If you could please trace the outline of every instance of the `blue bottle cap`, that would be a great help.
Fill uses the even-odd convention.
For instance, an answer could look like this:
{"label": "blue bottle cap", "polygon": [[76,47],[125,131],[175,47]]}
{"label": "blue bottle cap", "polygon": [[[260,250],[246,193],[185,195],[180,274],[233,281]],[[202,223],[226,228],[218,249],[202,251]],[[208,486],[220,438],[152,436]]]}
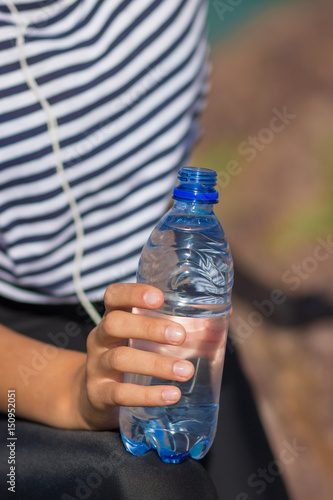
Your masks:
{"label": "blue bottle cap", "polygon": [[214,170],[194,167],[182,167],[178,175],[179,182],[178,186],[173,189],[173,198],[176,200],[190,201],[191,200],[203,203],[209,203],[211,204],[218,203],[218,192],[215,188],[217,180],[217,175]]}

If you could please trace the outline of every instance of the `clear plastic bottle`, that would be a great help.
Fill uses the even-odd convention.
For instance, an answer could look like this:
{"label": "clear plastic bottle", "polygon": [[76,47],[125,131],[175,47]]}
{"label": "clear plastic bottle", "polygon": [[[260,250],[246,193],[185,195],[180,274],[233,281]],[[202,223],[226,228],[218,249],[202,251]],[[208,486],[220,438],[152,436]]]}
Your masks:
{"label": "clear plastic bottle", "polygon": [[179,463],[188,455],[196,459],[202,458],[210,448],[216,431],[220,391],[231,301],[231,293],[233,282],[233,262],[224,232],[213,211],[213,204],[218,202],[218,193],[215,189],[216,171],[200,168],[184,167],[179,172],[179,184],[173,191],[174,205],[157,224],[143,249],[137,273],[137,282],[153,285],[163,291],[165,298],[163,306],[158,311],[132,310],[136,313],[168,318],[183,325],[186,330],[186,340],[182,346],[161,345],[150,341],[130,340],[131,347],[191,361],[195,368],[194,376],[187,382],[168,381],[140,375],[125,374],[125,382],[146,385],[171,385],[180,387],[182,395],[177,404],[161,407],[121,407],[120,412],[120,429],[125,448],[135,455],[141,455],[154,448],[165,463]]}

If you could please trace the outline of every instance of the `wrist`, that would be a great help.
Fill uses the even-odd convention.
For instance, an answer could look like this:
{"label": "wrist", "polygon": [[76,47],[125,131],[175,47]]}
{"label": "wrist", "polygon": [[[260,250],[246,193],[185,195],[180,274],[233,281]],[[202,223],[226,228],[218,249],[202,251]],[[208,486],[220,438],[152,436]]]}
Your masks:
{"label": "wrist", "polygon": [[60,349],[58,357],[58,365],[56,371],[59,378],[59,383],[53,401],[54,422],[50,424],[56,427],[71,429],[82,429],[86,428],[80,418],[79,403],[82,380],[85,374],[86,354],[80,352]]}

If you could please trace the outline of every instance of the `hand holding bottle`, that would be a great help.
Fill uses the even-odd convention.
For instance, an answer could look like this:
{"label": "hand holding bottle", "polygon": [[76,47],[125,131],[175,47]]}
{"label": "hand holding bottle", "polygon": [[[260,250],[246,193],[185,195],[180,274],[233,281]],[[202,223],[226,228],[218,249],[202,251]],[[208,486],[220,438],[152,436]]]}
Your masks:
{"label": "hand holding bottle", "polygon": [[151,340],[160,344],[177,345],[183,344],[186,338],[186,332],[182,326],[169,320],[132,314],[130,310],[134,307],[149,310],[159,309],[164,303],[163,292],[151,286],[138,284],[119,284],[109,286],[104,296],[106,311],[101,323],[90,333],[87,342],[87,358],[84,373],[80,373],[82,378],[79,411],[88,428],[97,429],[110,429],[118,426],[118,407],[123,405],[128,406],[162,406],[176,403],[181,397],[180,388],[173,386],[141,386],[123,383],[123,374],[127,372],[181,382],[187,381],[193,376],[194,368],[191,362],[157,354],[138,350],[127,346],[128,338]]}

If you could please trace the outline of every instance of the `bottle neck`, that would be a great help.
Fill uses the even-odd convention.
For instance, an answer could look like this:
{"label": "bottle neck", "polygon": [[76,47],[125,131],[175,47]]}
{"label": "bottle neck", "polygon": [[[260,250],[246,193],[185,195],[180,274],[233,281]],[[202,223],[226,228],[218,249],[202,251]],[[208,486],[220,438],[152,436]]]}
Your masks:
{"label": "bottle neck", "polygon": [[173,207],[173,209],[183,213],[192,214],[205,215],[209,215],[214,214],[213,205],[212,203],[208,203],[200,202],[193,200],[175,200]]}

